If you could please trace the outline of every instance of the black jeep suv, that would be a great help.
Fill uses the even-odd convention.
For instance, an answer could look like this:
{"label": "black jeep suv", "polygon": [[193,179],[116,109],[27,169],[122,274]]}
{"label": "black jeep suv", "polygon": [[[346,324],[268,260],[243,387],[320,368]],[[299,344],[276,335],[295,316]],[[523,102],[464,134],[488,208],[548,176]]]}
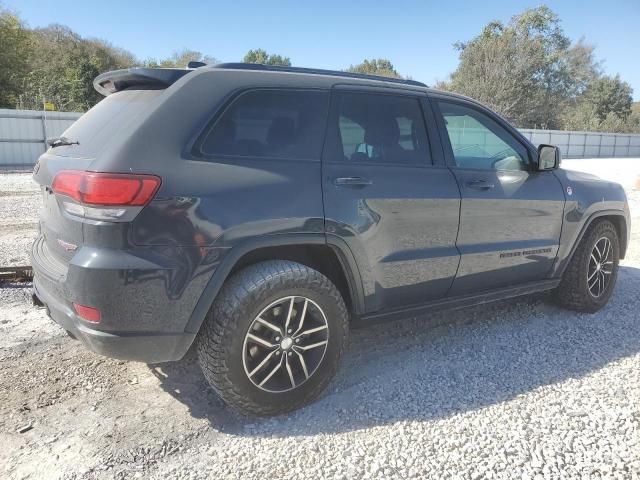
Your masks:
{"label": "black jeep suv", "polygon": [[45,305],[51,317],[95,353],[151,363],[179,360],[195,342],[204,376],[226,402],[244,413],[271,415],[296,409],[320,394],[335,372],[352,323],[415,316],[446,307],[468,305],[551,289],[562,306],[593,313],[605,305],[614,289],[619,259],[623,257],[629,240],[629,210],[622,187],[591,176],[559,169],[559,150],[546,144],[536,148],[500,117],[472,99],[429,89],[419,82],[328,71],[243,64],[222,64],[184,69],[130,69],[101,74],[93,84],[107,97],[70,127],[39,160],[33,177],[42,187],[44,206],[32,255],[36,301]]}

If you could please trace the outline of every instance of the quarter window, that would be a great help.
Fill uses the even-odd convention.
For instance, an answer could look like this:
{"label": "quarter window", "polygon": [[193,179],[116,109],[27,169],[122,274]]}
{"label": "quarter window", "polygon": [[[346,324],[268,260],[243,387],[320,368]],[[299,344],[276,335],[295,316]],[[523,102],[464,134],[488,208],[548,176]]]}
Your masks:
{"label": "quarter window", "polygon": [[422,113],[418,99],[400,96],[353,93],[343,93],[338,96],[337,106],[338,156],[349,162],[365,162],[395,164],[423,164],[430,161],[428,142]]}
{"label": "quarter window", "polygon": [[328,92],[309,91],[255,90],[243,94],[234,101],[225,111],[202,142],[200,150],[207,155],[224,155],[246,157],[263,157],[289,159],[320,159],[328,106]]}
{"label": "quarter window", "polygon": [[458,167],[488,170],[527,170],[527,151],[509,132],[488,116],[472,108],[459,104],[447,102],[438,102],[452,148],[455,163]]}

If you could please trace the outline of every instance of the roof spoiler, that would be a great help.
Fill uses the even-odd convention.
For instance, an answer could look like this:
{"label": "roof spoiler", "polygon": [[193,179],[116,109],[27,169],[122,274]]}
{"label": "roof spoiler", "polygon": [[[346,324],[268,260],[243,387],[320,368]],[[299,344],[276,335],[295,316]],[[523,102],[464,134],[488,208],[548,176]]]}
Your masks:
{"label": "roof spoiler", "polygon": [[120,91],[131,88],[142,89],[163,89],[168,87],[180,78],[193,70],[185,69],[161,68],[131,68],[106,72],[96,77],[93,83],[95,89],[101,94],[105,96]]}

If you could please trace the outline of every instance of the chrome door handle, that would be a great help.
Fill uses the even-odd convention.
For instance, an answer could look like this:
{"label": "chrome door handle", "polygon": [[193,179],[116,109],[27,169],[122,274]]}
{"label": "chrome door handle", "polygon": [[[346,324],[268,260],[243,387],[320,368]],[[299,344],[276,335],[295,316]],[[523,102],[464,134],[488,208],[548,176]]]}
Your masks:
{"label": "chrome door handle", "polygon": [[372,184],[371,180],[363,177],[339,177],[334,179],[334,185],[339,186],[349,186],[362,187],[367,186]]}

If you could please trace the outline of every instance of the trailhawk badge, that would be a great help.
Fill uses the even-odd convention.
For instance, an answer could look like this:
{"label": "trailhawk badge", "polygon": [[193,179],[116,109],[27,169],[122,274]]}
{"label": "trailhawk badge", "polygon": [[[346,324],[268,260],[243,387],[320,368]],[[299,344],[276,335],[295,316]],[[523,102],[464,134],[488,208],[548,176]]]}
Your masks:
{"label": "trailhawk badge", "polygon": [[77,245],[66,242],[60,239],[57,239],[57,243],[67,252],[74,251],[77,249]]}

